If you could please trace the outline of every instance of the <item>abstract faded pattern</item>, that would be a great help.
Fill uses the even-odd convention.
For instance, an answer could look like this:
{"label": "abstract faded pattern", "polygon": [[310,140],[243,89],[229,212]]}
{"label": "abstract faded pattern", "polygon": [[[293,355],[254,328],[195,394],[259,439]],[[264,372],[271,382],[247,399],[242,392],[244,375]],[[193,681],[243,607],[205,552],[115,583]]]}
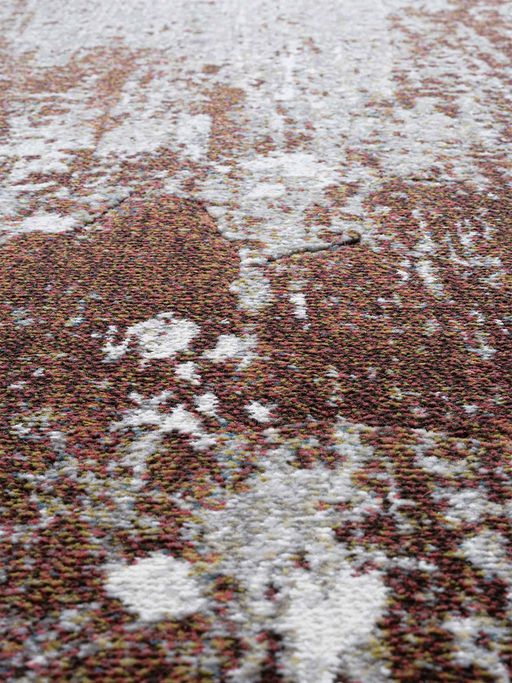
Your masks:
{"label": "abstract faded pattern", "polygon": [[512,668],[511,173],[512,12],[509,0],[106,0],[18,0],[0,4],[1,91],[0,96],[1,215],[0,234],[0,417],[0,680],[21,682],[338,683],[509,682]]}

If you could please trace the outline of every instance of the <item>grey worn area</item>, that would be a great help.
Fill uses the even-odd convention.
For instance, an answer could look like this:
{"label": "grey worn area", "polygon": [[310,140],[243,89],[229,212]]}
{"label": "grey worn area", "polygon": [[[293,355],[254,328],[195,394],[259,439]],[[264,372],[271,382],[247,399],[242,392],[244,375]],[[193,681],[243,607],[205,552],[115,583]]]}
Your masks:
{"label": "grey worn area", "polygon": [[[479,177],[468,149],[478,146],[482,154],[492,154],[499,146],[501,126],[485,90],[506,92],[504,84],[485,75],[486,64],[474,56],[475,48],[493,51],[478,35],[469,33],[447,44],[444,40],[427,56],[411,60],[413,46],[393,31],[394,17],[399,14],[413,32],[436,32],[436,26],[414,11],[427,8],[431,13],[451,8],[448,0],[425,2],[397,0],[345,0],[216,1],[98,2],[52,0],[2,4],[0,9],[9,86],[1,153],[4,170],[1,210],[11,232],[38,230],[60,231],[85,224],[103,207],[158,180],[166,191],[204,200],[226,238],[263,243],[266,253],[276,256],[303,248],[305,244],[326,245],[330,234],[356,228],[367,236],[373,230],[365,215],[363,198],[380,186],[384,174],[428,177],[441,158],[449,162],[437,177],[454,179]],[[50,83],[72,64],[116,46],[118,58],[131,60],[117,97],[94,100],[100,76],[86,73],[63,91],[27,89],[23,82],[10,81],[9,70],[24,66]],[[396,76],[406,64],[410,82],[426,76],[437,80],[463,113],[455,119],[438,110],[439,93],[421,91],[413,107],[399,104]],[[143,177],[112,181],[122,161],[164,148],[173,152],[184,165],[171,170],[146,171]],[[80,208],[74,206],[74,191],[66,180],[72,160],[85,151],[93,155],[95,175],[85,173],[80,191]],[[340,211],[332,210],[328,189],[355,184],[356,188]],[[331,210],[327,226],[311,225],[305,219],[311,207]],[[237,105],[226,109],[221,88],[241,91]],[[68,212],[53,210],[54,197],[70,199]],[[29,173],[58,174],[35,183],[27,181]],[[379,170],[361,156],[361,151],[380,160]],[[31,192],[41,198],[27,212]],[[110,119],[98,133],[98,119]],[[107,71],[116,67],[114,53]]]}

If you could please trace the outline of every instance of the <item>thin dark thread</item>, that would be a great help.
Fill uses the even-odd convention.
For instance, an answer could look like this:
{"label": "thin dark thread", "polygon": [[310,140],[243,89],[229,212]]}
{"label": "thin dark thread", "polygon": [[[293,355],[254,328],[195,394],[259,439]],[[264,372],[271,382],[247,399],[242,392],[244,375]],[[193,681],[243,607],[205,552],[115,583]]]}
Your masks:
{"label": "thin dark thread", "polygon": [[302,254],[315,253],[326,251],[336,252],[339,247],[346,246],[351,246],[357,244],[361,241],[361,235],[358,231],[350,230],[347,237],[341,238],[326,246],[313,245],[309,245],[289,253],[277,256],[268,256],[266,261],[272,262]]}

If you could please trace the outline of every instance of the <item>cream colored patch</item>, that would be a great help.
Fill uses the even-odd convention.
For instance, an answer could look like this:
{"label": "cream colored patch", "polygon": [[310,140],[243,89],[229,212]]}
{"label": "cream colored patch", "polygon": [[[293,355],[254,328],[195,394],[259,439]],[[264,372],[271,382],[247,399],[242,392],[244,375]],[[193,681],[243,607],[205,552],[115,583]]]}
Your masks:
{"label": "cream colored patch", "polygon": [[108,593],[122,601],[129,611],[137,613],[141,620],[150,622],[165,619],[180,619],[201,610],[205,604],[197,583],[190,573],[191,566],[188,562],[157,552],[130,565],[112,564],[107,569],[108,574],[105,585]]}
{"label": "cream colored patch", "polygon": [[125,354],[128,350],[131,340],[135,340],[138,346],[138,351],[143,360],[152,360],[170,358],[182,351],[186,350],[193,339],[199,332],[199,328],[194,322],[185,319],[175,318],[173,313],[159,313],[155,318],[138,323],[128,328],[124,340],[119,344],[113,344],[113,338],[116,331],[116,327],[111,327],[107,336],[107,342],[103,348],[108,360],[116,360]]}
{"label": "cream colored patch", "polygon": [[375,572],[355,576],[348,565],[339,569],[331,588],[326,588],[312,572],[297,569],[293,574],[294,584],[288,595],[289,605],[284,615],[279,621],[279,628],[289,649],[287,668],[297,683],[334,683],[340,666],[340,656],[359,643],[368,639],[383,609],[386,597],[386,588],[379,573]]}
{"label": "cream colored patch", "polygon": [[197,370],[197,364],[192,361],[187,361],[176,366],[175,371],[176,376],[195,385],[201,384],[201,379],[200,375]]}
{"label": "cream colored patch", "polygon": [[252,335],[241,337],[231,334],[226,335],[220,335],[217,340],[216,346],[212,349],[204,352],[203,356],[215,362],[222,362],[232,359],[240,359],[240,368],[248,366],[255,355],[254,352],[257,342],[256,337]]}
{"label": "cream colored patch", "polygon": [[257,401],[253,401],[246,406],[246,410],[251,418],[261,423],[265,423],[271,421],[271,412],[275,405],[273,404],[267,406]]}

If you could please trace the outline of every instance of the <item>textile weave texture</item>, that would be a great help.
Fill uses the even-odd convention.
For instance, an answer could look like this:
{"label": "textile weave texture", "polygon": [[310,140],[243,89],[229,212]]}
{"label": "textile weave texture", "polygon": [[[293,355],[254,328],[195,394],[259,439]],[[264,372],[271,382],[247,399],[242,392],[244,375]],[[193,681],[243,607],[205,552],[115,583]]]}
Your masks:
{"label": "textile weave texture", "polygon": [[27,683],[342,683],[509,683],[512,665],[511,263],[512,7],[510,0],[16,0],[0,3],[0,614],[0,681]]}

